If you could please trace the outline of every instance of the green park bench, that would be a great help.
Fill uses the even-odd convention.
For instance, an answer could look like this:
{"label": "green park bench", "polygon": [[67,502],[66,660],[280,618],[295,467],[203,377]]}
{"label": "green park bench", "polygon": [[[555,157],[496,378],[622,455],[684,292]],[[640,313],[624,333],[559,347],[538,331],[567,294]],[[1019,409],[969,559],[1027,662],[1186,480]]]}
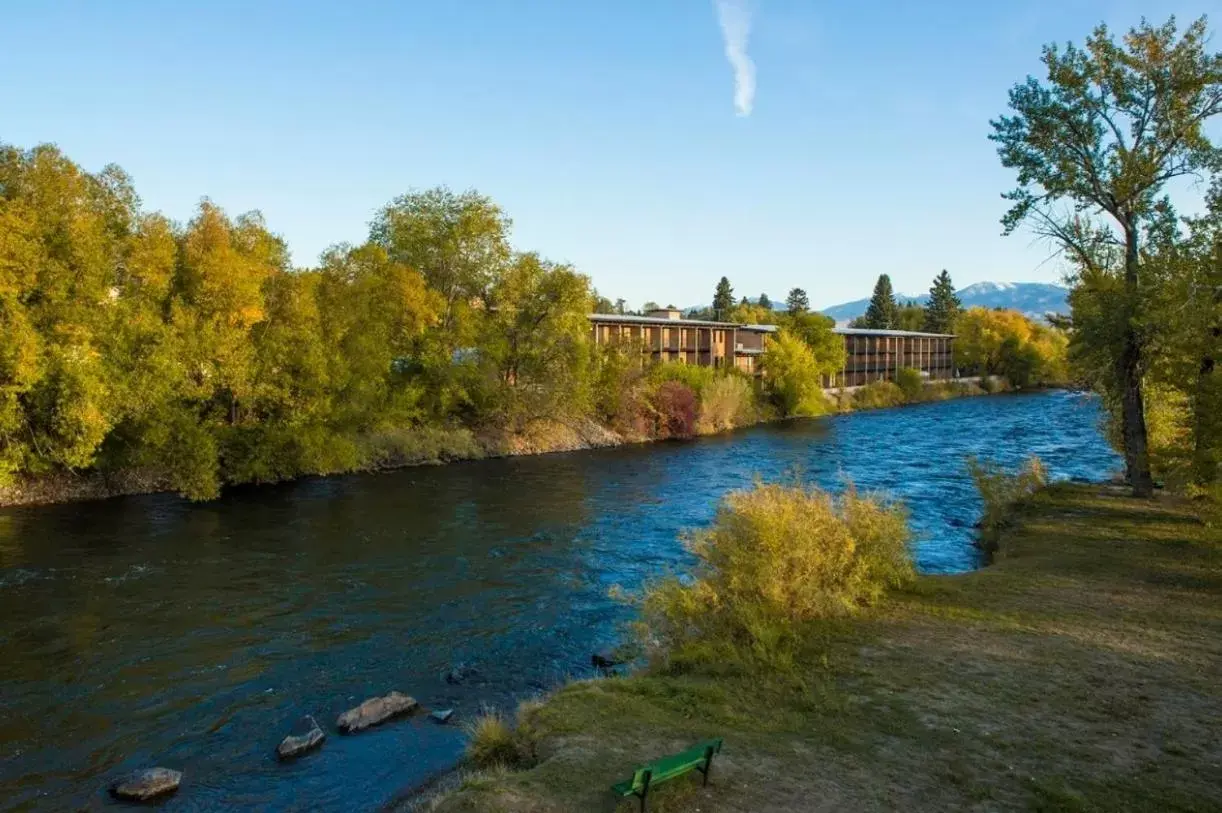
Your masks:
{"label": "green park bench", "polygon": [[635,769],[632,778],[616,784],[612,786],[612,790],[620,799],[635,796],[640,799],[640,810],[644,813],[647,809],[647,800],[650,790],[655,786],[688,773],[693,770],[699,770],[703,775],[703,784],[707,785],[713,756],[721,751],[722,739],[718,738],[701,742],[680,753],[660,759]]}

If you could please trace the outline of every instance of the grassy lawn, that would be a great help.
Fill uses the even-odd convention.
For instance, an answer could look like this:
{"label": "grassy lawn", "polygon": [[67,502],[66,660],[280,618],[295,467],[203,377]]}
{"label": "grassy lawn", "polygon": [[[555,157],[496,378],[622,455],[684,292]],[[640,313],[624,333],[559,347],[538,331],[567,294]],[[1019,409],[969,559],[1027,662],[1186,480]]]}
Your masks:
{"label": "grassy lawn", "polygon": [[615,801],[607,788],[630,775],[632,767],[714,735],[726,738],[707,790],[696,773],[659,787],[649,798],[654,811],[985,810],[1222,810],[1222,529],[1206,524],[1190,504],[1167,496],[1152,502],[1133,501],[1113,488],[1059,486],[1042,493],[1004,536],[996,564],[970,575],[922,577],[914,587],[862,618],[827,626],[808,663],[788,672],[638,676],[573,683],[521,716],[535,744],[536,766],[526,771],[470,774],[458,791],[426,806],[444,811],[632,811],[636,801]]}

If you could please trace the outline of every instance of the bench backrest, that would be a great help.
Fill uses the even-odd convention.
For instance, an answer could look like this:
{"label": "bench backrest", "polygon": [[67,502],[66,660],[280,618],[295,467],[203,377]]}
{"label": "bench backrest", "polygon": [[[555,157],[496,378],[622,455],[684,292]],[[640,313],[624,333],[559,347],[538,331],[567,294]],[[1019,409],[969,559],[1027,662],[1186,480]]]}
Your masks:
{"label": "bench backrest", "polygon": [[[688,772],[698,766],[703,766],[710,752],[715,754],[720,752],[722,740],[718,738],[701,742],[680,753],[657,760],[644,767],[651,771],[651,781],[661,781]],[[634,773],[634,789],[636,777]]]}

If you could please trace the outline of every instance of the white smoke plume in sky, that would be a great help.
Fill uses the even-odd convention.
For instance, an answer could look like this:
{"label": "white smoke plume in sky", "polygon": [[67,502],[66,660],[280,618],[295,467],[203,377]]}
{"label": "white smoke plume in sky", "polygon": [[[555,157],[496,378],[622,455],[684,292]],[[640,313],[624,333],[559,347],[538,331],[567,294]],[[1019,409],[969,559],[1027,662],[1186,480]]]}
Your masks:
{"label": "white smoke plume in sky", "polygon": [[723,35],[725,55],[733,69],[735,82],[734,103],[738,117],[748,117],[752,111],[756,87],[755,66],[747,52],[747,47],[751,23],[751,12],[748,4],[749,0],[714,0],[720,27]]}

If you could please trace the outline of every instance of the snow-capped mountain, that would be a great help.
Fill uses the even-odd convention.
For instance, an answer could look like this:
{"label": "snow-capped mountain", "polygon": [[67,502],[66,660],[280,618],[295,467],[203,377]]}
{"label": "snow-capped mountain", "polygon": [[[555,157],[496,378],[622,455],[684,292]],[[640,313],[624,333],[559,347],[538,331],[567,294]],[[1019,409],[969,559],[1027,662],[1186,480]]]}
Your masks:
{"label": "snow-capped mountain", "polygon": [[[956,292],[965,307],[1007,308],[1020,311],[1032,318],[1042,318],[1049,313],[1068,314],[1070,309],[1067,301],[1068,289],[1054,284],[1038,283],[980,282],[966,286]],[[869,304],[867,298],[826,308],[822,312],[842,324],[864,314]],[[926,293],[915,296],[897,295],[897,300],[901,302],[915,301],[923,305],[929,297]]]}

